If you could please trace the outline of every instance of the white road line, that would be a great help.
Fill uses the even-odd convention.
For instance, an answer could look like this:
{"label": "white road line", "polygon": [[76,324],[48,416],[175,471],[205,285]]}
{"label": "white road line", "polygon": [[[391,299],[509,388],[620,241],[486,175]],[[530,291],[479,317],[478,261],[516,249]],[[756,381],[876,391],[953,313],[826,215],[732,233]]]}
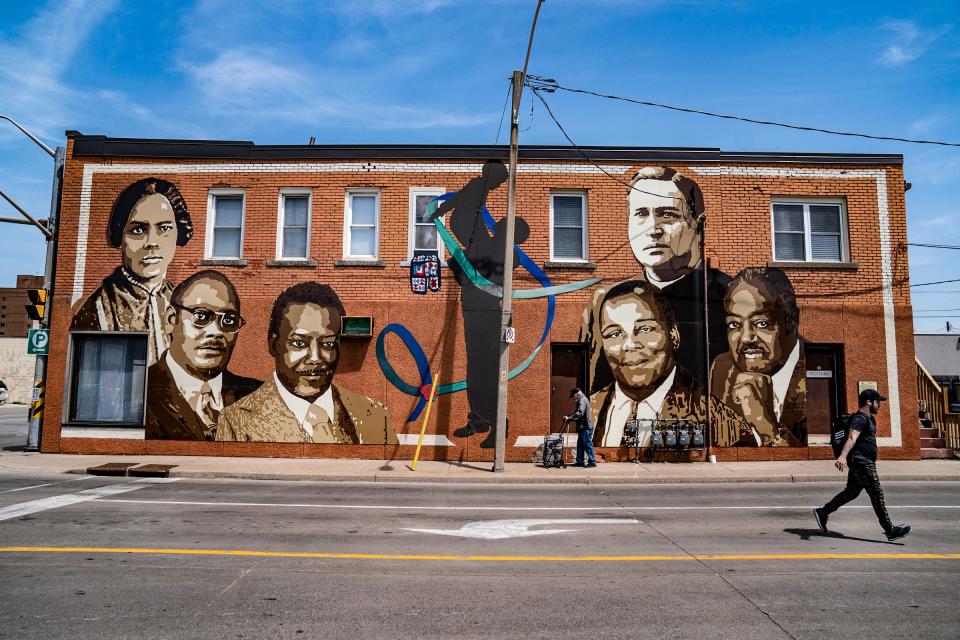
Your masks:
{"label": "white road line", "polygon": [[5,490],[0,493],[18,492],[36,488],[50,486],[92,478],[97,476],[87,475],[82,475],[77,477],[66,480],[36,485]]}
{"label": "white road line", "polygon": [[[418,510],[441,511],[509,511],[513,512],[532,511],[631,511],[730,510],[808,510],[820,505],[773,506],[769,505],[741,506],[613,506],[607,505],[599,506],[537,507],[488,506],[363,505],[300,503],[272,503],[150,500],[122,499],[118,498],[99,501],[103,503],[155,504],[160,505],[245,507],[298,508],[378,510]],[[891,505],[891,509],[960,509],[960,505]],[[870,505],[848,505],[844,509],[856,508],[873,509]]]}
{"label": "white road line", "polygon": [[107,496],[119,494],[143,488],[151,484],[155,484],[176,481],[176,478],[145,478],[140,480],[90,489],[70,494],[66,494],[12,505],[0,509],[0,521],[7,520],[42,511],[94,500]]}

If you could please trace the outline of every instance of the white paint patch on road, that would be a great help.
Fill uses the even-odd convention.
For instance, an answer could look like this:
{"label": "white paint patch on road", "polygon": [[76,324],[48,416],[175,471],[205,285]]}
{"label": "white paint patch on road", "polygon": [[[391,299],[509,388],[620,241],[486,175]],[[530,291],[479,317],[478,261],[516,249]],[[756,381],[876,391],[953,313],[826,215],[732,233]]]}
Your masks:
{"label": "white paint patch on road", "polygon": [[525,519],[521,520],[497,520],[467,523],[460,529],[431,529],[403,528],[407,531],[477,539],[494,540],[527,537],[560,533],[575,532],[579,529],[546,529],[530,530],[530,527],[549,525],[586,525],[609,524],[639,524],[639,520],[633,519]]}
{"label": "white paint patch on road", "polygon": [[[116,502],[120,503],[212,507],[220,506],[225,507],[305,508],[316,509],[396,510],[461,511],[508,511],[515,512],[588,511],[592,512],[603,511],[698,511],[721,510],[809,510],[821,505],[797,505],[791,506],[775,505],[721,506],[649,506],[645,505],[631,506],[617,506],[613,505],[529,507],[507,506],[480,506],[388,505],[370,505],[303,503],[220,502],[202,501],[152,500],[125,499],[119,498],[99,501],[103,503]],[[960,505],[890,505],[895,509],[960,509]],[[873,509],[870,505],[849,505],[844,505],[844,509]]]}
{"label": "white paint patch on road", "polygon": [[105,497],[124,493],[143,488],[152,484],[166,483],[176,481],[178,478],[146,478],[135,481],[95,488],[73,493],[11,505],[0,509],[0,521],[7,520],[51,509],[99,499]]}
{"label": "white paint patch on road", "polygon": [[69,482],[73,482],[79,480],[83,480],[95,477],[90,475],[82,475],[77,477],[66,480],[23,487],[5,490],[0,493],[7,493],[23,491],[38,488],[57,485]]}

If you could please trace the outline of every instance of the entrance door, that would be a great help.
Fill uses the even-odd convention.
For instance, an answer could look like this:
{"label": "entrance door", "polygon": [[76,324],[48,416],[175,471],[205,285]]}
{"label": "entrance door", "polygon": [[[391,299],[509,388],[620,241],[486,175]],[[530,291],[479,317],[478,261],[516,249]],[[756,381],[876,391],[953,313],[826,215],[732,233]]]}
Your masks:
{"label": "entrance door", "polygon": [[838,407],[846,411],[845,399],[842,345],[811,344],[806,342],[805,347],[806,373],[806,410],[808,434],[829,436],[832,420],[839,412]]}
{"label": "entrance door", "polygon": [[550,428],[551,433],[562,431],[562,417],[569,414],[575,409],[570,396],[570,390],[575,386],[587,392],[587,356],[586,345],[582,343],[551,343],[551,371]]}

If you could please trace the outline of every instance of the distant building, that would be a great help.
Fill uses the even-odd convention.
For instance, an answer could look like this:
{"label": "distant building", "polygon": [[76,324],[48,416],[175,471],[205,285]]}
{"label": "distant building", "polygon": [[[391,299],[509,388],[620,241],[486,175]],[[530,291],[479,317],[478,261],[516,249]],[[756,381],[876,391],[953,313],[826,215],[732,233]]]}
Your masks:
{"label": "distant building", "polygon": [[29,303],[27,289],[43,288],[43,276],[27,275],[18,275],[16,281],[16,288],[0,288],[0,337],[26,337],[28,332],[32,325],[32,321],[27,316],[26,307]]}

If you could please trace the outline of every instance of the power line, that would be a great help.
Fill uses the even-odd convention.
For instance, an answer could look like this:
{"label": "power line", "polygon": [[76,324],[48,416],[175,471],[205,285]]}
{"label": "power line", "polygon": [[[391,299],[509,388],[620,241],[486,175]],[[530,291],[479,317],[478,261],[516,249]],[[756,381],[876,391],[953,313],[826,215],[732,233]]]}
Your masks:
{"label": "power line", "polygon": [[951,279],[938,281],[922,283],[911,284],[910,287],[916,287],[947,283],[956,282],[960,282],[960,278]]}
{"label": "power line", "polygon": [[[960,147],[960,143],[931,140],[912,139],[835,130],[751,118],[670,105],[648,101],[601,93],[589,90],[564,87],[552,79],[547,79],[535,76],[531,77],[537,88],[543,90],[560,90],[572,93],[586,94],[607,99],[617,100],[645,106],[724,119],[804,131],[824,133],[834,135],[879,140],[954,147]],[[534,84],[530,84],[531,89],[534,89]]]}
{"label": "power line", "polygon": [[512,87],[508,81],[508,85],[506,95],[500,119],[494,144],[497,145],[499,141],[499,137],[501,130],[507,106],[511,92]]}
{"label": "power line", "polygon": [[927,244],[921,243],[904,243],[905,245],[910,246],[922,247],[931,248],[948,249],[955,250],[960,250],[960,246],[954,245]]}

